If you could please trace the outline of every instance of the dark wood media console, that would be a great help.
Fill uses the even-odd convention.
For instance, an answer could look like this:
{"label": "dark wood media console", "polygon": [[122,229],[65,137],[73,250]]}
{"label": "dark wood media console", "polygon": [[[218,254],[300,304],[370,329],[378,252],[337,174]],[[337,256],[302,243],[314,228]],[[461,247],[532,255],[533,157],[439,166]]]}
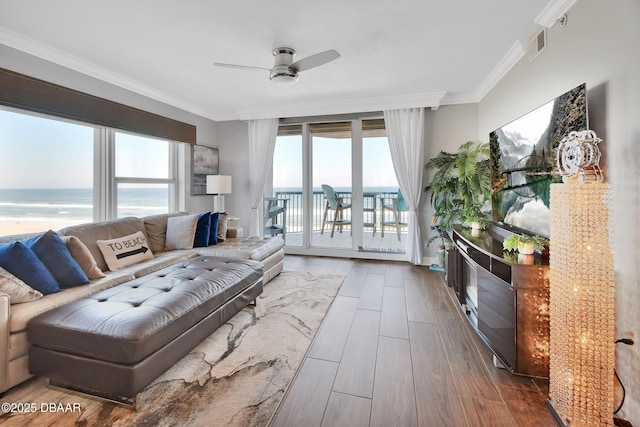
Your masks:
{"label": "dark wood media console", "polygon": [[544,378],[548,378],[549,360],[549,301],[548,258],[538,254],[528,259],[519,259],[517,254],[503,253],[502,240],[513,232],[492,224],[485,230],[474,230],[454,225],[453,238],[455,244],[454,253],[448,258],[447,283],[453,287],[460,303],[477,332],[490,347],[501,363],[514,374]]}

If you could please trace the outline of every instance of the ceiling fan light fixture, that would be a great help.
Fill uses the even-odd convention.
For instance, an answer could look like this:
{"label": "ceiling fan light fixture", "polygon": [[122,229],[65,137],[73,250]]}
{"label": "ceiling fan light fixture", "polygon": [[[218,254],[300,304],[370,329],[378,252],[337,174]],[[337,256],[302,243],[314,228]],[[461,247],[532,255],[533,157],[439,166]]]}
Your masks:
{"label": "ceiling fan light fixture", "polygon": [[295,83],[298,79],[298,73],[291,70],[287,67],[285,68],[275,67],[270,73],[269,77],[272,82],[278,84],[291,84]]}
{"label": "ceiling fan light fixture", "polygon": [[293,84],[298,80],[299,72],[305,71],[323,65],[340,57],[339,53],[332,49],[312,55],[295,62],[292,61],[296,51],[287,47],[280,47],[273,50],[273,54],[275,58],[275,63],[273,68],[269,69],[268,68],[225,63],[214,63],[214,65],[224,67],[254,70],[270,70],[269,77],[271,81],[277,84]]}

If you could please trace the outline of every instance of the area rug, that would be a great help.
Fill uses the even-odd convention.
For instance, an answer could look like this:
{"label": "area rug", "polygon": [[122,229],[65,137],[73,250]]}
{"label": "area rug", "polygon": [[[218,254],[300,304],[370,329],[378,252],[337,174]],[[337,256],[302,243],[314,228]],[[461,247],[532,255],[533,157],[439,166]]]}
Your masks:
{"label": "area rug", "polygon": [[16,388],[1,399],[3,403],[30,403],[35,412],[25,413],[14,412],[0,415],[0,425],[15,426],[216,426],[266,426],[289,385],[343,280],[344,276],[311,274],[299,272],[284,272],[266,285],[255,307],[245,308],[139,394],[135,411],[112,403],[99,401],[48,387],[43,379],[36,379]]}

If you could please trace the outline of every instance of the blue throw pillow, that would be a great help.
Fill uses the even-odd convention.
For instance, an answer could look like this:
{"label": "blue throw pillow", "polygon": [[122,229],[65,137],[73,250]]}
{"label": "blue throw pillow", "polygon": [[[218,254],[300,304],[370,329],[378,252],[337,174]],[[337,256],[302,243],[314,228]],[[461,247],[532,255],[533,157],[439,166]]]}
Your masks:
{"label": "blue throw pillow", "polygon": [[51,273],[58,283],[61,288],[66,288],[85,284],[89,283],[89,279],[78,263],[73,257],[62,239],[56,232],[50,230],[42,234],[29,239],[23,240],[23,243],[33,251]]}
{"label": "blue throw pillow", "polygon": [[210,235],[210,220],[211,212],[206,212],[200,214],[197,221],[193,247],[206,247],[209,245]]}
{"label": "blue throw pillow", "polygon": [[60,288],[56,280],[51,273],[33,251],[22,242],[18,241],[16,242],[0,245],[0,266],[33,288],[45,295],[59,292]]}
{"label": "blue throw pillow", "polygon": [[210,228],[209,245],[216,245],[218,242],[218,230],[219,214],[220,213],[216,212],[215,213],[211,213],[210,218]]}

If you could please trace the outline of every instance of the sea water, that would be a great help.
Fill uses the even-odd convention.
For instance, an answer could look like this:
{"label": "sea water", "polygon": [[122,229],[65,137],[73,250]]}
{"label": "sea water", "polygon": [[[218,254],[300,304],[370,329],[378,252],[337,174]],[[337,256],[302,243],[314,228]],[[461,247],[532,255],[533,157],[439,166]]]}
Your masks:
{"label": "sea water", "polygon": [[[287,228],[289,232],[301,232],[303,221],[303,203],[302,188],[298,187],[280,187],[273,190],[276,198],[288,199],[287,210]],[[381,216],[382,197],[397,197],[397,187],[364,187],[363,190],[364,197],[363,202],[363,208],[367,209],[371,209],[375,206],[377,213],[377,219]],[[314,187],[312,201],[312,231],[319,231],[322,227],[322,223],[325,207],[325,201],[323,192],[320,187]],[[339,196],[345,196],[345,203],[351,203],[352,189],[347,187],[335,187],[334,190]],[[372,223],[374,217],[372,212],[365,212],[364,223]],[[350,218],[351,212],[348,210],[345,214],[347,219]]]}
{"label": "sea water", "polygon": [[[0,223],[33,223],[50,224],[59,228],[68,225],[92,222],[94,205],[93,190],[89,188],[75,189],[0,189]],[[118,193],[118,217],[133,216],[139,217],[168,212],[167,188],[119,188]],[[277,188],[273,190],[277,197],[288,199],[288,225],[291,231],[301,231],[302,223],[302,189],[297,186],[287,188]],[[396,195],[397,188],[385,187],[365,187],[362,191],[370,196],[364,198],[365,208],[371,208],[372,197],[376,197],[378,214],[380,213],[380,197]],[[313,220],[315,229],[321,226],[325,203],[321,188],[314,188],[313,205]],[[335,191],[350,198],[351,189],[336,187]]]}
{"label": "sea water", "polygon": [[[68,189],[0,189],[0,221],[7,222],[30,222],[72,224],[92,221],[94,205],[92,189]],[[168,200],[166,188],[120,188],[118,192],[118,216],[144,216],[168,211]]]}

